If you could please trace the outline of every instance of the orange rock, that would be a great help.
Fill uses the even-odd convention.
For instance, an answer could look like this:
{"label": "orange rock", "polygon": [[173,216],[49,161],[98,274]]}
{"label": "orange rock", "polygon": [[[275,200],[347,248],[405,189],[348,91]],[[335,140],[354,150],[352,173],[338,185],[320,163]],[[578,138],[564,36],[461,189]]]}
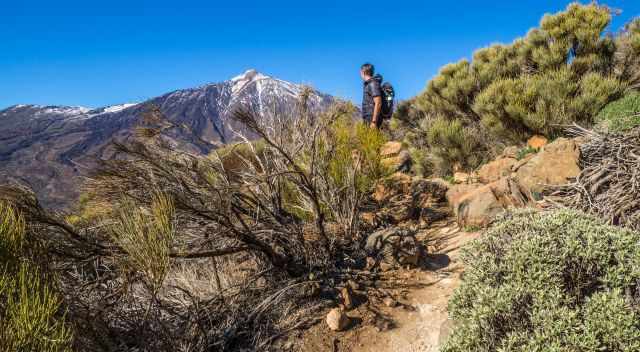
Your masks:
{"label": "orange rock", "polygon": [[560,185],[565,184],[580,174],[579,160],[580,158],[580,150],[578,145],[575,140],[563,138],[560,138],[545,146],[542,151],[538,153],[522,166],[517,169],[516,176],[519,183],[527,189],[534,195],[543,191],[544,188],[549,185]]}
{"label": "orange rock", "polygon": [[334,331],[342,331],[346,329],[349,325],[351,320],[343,311],[338,308],[334,308],[328,313],[326,318],[326,322],[330,329]]}
{"label": "orange rock", "polygon": [[548,139],[546,137],[538,135],[533,135],[527,142],[527,146],[535,149],[539,149],[546,145],[548,143]]}
{"label": "orange rock", "polygon": [[512,158],[501,158],[486,164],[482,166],[478,172],[479,181],[486,184],[489,183],[494,182],[505,176],[510,175],[513,165],[517,163],[517,160]]}
{"label": "orange rock", "polygon": [[394,156],[398,155],[402,150],[403,149],[402,144],[403,143],[395,141],[391,141],[386,143],[381,147],[380,154],[383,158]]}

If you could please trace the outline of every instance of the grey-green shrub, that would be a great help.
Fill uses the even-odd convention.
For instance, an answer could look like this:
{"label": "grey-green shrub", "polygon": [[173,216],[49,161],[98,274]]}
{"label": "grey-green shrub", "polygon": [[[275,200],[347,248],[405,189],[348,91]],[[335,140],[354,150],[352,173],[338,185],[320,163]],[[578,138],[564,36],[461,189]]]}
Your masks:
{"label": "grey-green shrub", "polygon": [[636,126],[640,125],[640,93],[636,92],[631,92],[620,99],[610,103],[603,109],[601,110],[596,119],[600,127],[601,127],[608,131],[617,132],[621,132],[632,128]]}
{"label": "grey-green shrub", "polygon": [[640,351],[640,318],[638,314],[640,291],[640,234],[623,229],[606,225],[601,221],[573,210],[557,210],[552,212],[530,212],[518,213],[502,220],[463,251],[463,259],[466,268],[462,282],[450,301],[450,315],[458,324],[442,350],[446,352],[465,351]]}

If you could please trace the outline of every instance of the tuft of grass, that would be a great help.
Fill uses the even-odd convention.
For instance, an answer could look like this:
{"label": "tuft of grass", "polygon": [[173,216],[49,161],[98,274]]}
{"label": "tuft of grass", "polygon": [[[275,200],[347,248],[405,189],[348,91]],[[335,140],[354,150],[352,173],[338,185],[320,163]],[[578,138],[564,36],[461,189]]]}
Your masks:
{"label": "tuft of grass", "polygon": [[0,351],[33,351],[54,352],[71,351],[71,343],[72,335],[71,331],[64,323],[64,316],[60,317],[59,313],[61,309],[61,299],[48,282],[48,278],[36,268],[27,263],[22,262],[15,276],[0,275],[0,296],[4,302],[6,307],[2,313],[2,319],[0,319]]}
{"label": "tuft of grass", "polygon": [[154,293],[161,287],[169,269],[170,261],[170,250],[175,236],[174,219],[175,208],[172,200],[168,195],[158,192],[153,197],[150,209],[142,209],[125,201],[118,214],[118,222],[112,226],[115,241],[126,253],[125,262],[131,270],[142,272]]}
{"label": "tuft of grass", "polygon": [[482,228],[482,227],[475,225],[468,225],[464,227],[464,231],[467,232],[477,232],[481,230]]}
{"label": "tuft of grass", "polygon": [[25,222],[23,217],[14,208],[3,202],[0,202],[0,264],[8,265],[13,263],[17,260],[19,255],[22,251],[24,241],[25,227]]}
{"label": "tuft of grass", "polygon": [[456,184],[454,176],[450,175],[446,175],[442,177],[444,178],[443,179],[448,182],[452,184]]}
{"label": "tuft of grass", "polygon": [[26,227],[24,218],[18,211],[4,202],[0,202],[0,351],[33,351],[54,352],[71,351],[72,334],[70,329],[65,323],[65,318],[61,308],[62,300],[51,283],[51,277],[46,275],[25,256],[25,235]]}
{"label": "tuft of grass", "polygon": [[614,132],[620,132],[625,131],[640,125],[640,92],[633,92],[620,99],[610,103],[601,110],[597,115],[596,120],[600,126],[606,130]]}
{"label": "tuft of grass", "polygon": [[520,160],[524,159],[527,155],[535,153],[539,152],[538,151],[538,149],[528,146],[519,150],[516,156],[516,160]]}

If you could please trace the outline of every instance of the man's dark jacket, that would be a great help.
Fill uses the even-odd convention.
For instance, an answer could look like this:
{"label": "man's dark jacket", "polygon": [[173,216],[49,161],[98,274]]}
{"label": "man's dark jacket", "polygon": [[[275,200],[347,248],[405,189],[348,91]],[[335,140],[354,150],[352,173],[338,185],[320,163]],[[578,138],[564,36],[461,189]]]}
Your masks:
{"label": "man's dark jacket", "polygon": [[[378,97],[382,96],[381,85],[381,76],[377,75],[364,82],[363,89],[362,116],[364,120],[370,123],[372,119],[374,111],[374,97]],[[377,123],[380,123],[382,119],[379,115]]]}

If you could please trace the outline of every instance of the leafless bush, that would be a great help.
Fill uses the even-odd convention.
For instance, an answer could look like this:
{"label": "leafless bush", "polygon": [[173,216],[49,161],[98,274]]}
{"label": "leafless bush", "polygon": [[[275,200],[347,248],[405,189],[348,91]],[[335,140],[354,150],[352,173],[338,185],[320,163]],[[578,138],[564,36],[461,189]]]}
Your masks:
{"label": "leafless bush", "polygon": [[566,186],[553,190],[552,195],[559,199],[563,204],[595,214],[615,225],[625,226],[636,230],[640,229],[640,128],[636,128],[624,133],[599,133],[575,127],[573,133],[583,137],[585,141],[581,146],[581,172],[576,181]]}

